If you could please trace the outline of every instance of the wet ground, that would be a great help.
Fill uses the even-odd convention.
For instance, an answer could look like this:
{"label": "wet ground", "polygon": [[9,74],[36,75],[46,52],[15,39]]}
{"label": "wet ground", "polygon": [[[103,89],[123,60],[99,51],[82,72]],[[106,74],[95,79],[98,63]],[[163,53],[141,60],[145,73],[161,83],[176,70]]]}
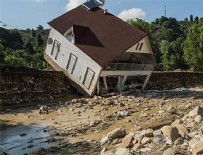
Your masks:
{"label": "wet ground", "polygon": [[[32,105],[24,105],[24,107],[1,107],[0,111],[0,154],[6,153],[11,155],[22,154],[76,154],[99,154],[102,148],[99,144],[100,139],[109,132],[119,126],[123,126],[129,132],[147,128],[153,128],[155,129],[161,126],[172,123],[176,119],[181,117],[193,107],[203,103],[203,88],[195,88],[193,89],[183,89],[160,91],[150,91],[143,93],[137,92],[132,94],[124,95],[113,94],[104,97],[84,98],[77,96],[71,96],[54,102],[52,101],[48,103],[39,103]],[[46,105],[48,109],[48,114],[39,114],[40,105]]]}

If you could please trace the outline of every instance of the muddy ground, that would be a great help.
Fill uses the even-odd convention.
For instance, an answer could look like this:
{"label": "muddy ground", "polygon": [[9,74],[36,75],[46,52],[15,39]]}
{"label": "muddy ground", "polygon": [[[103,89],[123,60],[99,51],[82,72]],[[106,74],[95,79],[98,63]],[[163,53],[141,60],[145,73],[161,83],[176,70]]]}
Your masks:
{"label": "muddy ground", "polygon": [[[203,106],[203,87],[199,88],[167,90],[152,90],[144,92],[137,91],[130,94],[117,94],[113,93],[106,96],[96,96],[92,98],[81,98],[81,96],[70,96],[54,102],[43,103],[24,105],[24,107],[0,107],[0,154],[20,155],[35,154],[85,155],[94,155],[101,154],[105,154],[105,150],[112,150],[112,152],[116,150],[122,142],[122,138],[113,139],[107,142],[107,144],[101,145],[100,140],[111,131],[119,127],[126,129],[126,134],[132,132],[136,133],[147,129],[151,129],[154,131],[166,125],[170,125],[176,120],[181,119],[197,106]],[[140,150],[132,150],[133,146],[127,148],[133,152],[132,154],[162,155],[165,149],[160,150],[166,142],[157,144],[152,140],[147,143],[142,145],[141,148],[149,148],[144,151]],[[183,155],[192,154],[188,145],[184,148],[182,144],[177,145],[178,153]],[[192,126],[188,125],[187,128],[189,132],[196,132],[201,127],[201,123]]]}

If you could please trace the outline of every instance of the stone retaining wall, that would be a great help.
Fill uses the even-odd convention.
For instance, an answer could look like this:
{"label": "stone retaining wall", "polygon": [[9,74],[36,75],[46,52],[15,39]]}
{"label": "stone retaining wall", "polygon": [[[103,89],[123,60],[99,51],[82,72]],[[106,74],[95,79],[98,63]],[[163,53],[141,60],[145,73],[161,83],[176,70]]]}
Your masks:
{"label": "stone retaining wall", "polygon": [[153,72],[153,73],[150,79],[146,89],[172,89],[184,87],[186,88],[190,87],[194,87],[203,86],[203,72],[198,72],[200,73],[194,72]]}
{"label": "stone retaining wall", "polygon": [[[72,87],[68,78],[61,72],[49,71],[45,71],[31,68],[21,67],[6,66],[2,65],[4,66],[0,66],[0,105],[13,105],[21,103],[27,103],[35,101],[39,101],[53,99],[66,96],[70,94],[74,94],[77,93],[76,89]],[[190,87],[203,86],[203,73],[183,72],[154,72],[152,75],[150,80],[147,86],[147,89],[171,89],[183,87]]]}
{"label": "stone retaining wall", "polygon": [[20,67],[0,66],[0,105],[14,105],[20,103],[27,103],[35,101],[39,101],[53,99],[69,95],[75,93],[76,91],[72,86],[71,88],[70,82],[62,72],[49,71],[45,71],[31,68]]}

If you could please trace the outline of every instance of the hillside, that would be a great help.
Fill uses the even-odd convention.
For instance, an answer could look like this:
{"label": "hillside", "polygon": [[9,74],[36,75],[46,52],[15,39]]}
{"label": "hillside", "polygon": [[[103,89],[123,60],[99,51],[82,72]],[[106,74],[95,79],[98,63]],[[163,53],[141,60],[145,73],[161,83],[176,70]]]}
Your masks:
{"label": "hillside", "polygon": [[18,65],[42,69],[47,67],[47,63],[44,61],[43,56],[43,52],[45,48],[45,46],[49,31],[48,29],[44,29],[43,27],[39,25],[34,31],[34,29],[20,30],[15,29],[11,30],[0,28],[0,64]]}
{"label": "hillside", "polygon": [[[134,20],[130,20],[127,22],[131,25],[139,28],[146,32],[149,36],[156,59],[158,65],[157,70],[163,70],[172,71],[177,69],[186,70],[203,71],[203,31],[203,18],[195,17],[191,14],[189,18],[185,18],[184,20],[178,21],[175,18],[162,16],[162,17],[156,19],[150,23],[144,21],[140,19]],[[43,53],[45,46],[49,30],[43,28],[40,24],[36,29],[18,30],[17,29],[11,30],[3,28],[0,28],[0,64],[18,65],[25,66],[42,69],[47,68],[47,64],[43,58]]]}

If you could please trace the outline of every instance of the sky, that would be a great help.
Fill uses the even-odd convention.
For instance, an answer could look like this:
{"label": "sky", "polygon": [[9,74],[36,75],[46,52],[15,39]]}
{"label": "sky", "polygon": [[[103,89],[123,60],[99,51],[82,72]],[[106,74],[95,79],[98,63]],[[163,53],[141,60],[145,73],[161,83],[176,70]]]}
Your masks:
{"label": "sky", "polygon": [[[80,5],[87,0],[0,0],[0,27],[5,27],[9,29],[14,28],[22,29],[33,28],[35,29],[38,25],[42,25],[45,28],[49,28],[47,23],[53,19]],[[203,17],[203,0],[106,0],[105,5],[101,8],[107,9],[111,13],[117,16],[125,21],[130,18],[140,18],[146,21],[150,22],[164,15],[165,5],[166,9],[167,17],[174,17],[179,20],[182,20],[187,17],[189,18],[190,14],[193,14],[194,18],[196,16]]]}

